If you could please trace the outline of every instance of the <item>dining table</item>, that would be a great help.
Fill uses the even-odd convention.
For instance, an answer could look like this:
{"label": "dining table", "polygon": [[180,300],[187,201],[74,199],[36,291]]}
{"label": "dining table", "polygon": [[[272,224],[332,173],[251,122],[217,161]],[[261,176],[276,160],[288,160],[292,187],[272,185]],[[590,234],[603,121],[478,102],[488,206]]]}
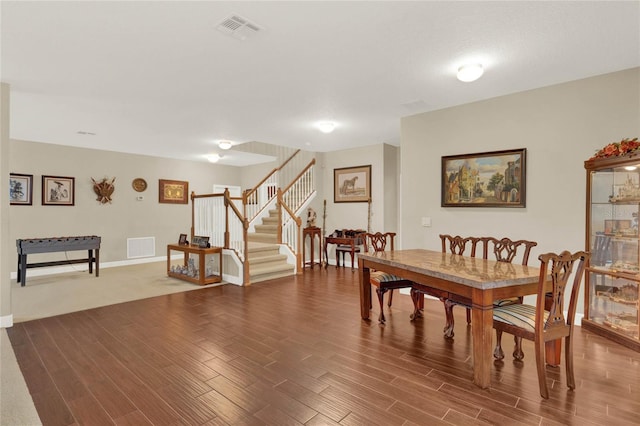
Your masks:
{"label": "dining table", "polygon": [[493,353],[493,300],[536,294],[541,270],[537,267],[520,265],[424,249],[409,249],[389,251],[360,253],[358,264],[361,316],[363,320],[369,320],[371,304],[370,270],[377,270],[387,272],[412,281],[419,290],[421,286],[436,289],[441,294],[457,295],[471,300],[472,324],[473,383],[482,388],[490,388]]}

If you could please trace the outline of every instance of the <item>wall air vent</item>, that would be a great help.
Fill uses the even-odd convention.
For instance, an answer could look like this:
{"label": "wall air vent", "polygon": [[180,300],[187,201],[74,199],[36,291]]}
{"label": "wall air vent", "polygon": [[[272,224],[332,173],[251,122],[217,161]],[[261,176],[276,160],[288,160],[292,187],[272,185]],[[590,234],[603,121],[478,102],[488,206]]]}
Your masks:
{"label": "wall air vent", "polygon": [[151,257],[155,256],[155,237],[143,237],[139,238],[127,238],[127,259],[136,258],[147,257]]}
{"label": "wall air vent", "polygon": [[245,40],[254,37],[261,29],[261,27],[245,18],[238,15],[231,15],[218,24],[216,28],[223,33],[239,40]]}

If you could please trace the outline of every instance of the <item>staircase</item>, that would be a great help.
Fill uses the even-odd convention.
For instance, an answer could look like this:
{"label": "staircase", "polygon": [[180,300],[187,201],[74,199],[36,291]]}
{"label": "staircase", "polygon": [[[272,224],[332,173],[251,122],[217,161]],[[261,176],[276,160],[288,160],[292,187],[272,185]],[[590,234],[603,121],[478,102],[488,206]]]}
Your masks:
{"label": "staircase", "polygon": [[262,225],[255,225],[255,232],[247,234],[248,244],[248,257],[250,268],[250,282],[253,283],[261,281],[293,275],[295,271],[295,265],[287,263],[287,256],[284,254],[280,254],[280,246],[278,243],[278,210],[269,210],[269,216],[262,219]]}

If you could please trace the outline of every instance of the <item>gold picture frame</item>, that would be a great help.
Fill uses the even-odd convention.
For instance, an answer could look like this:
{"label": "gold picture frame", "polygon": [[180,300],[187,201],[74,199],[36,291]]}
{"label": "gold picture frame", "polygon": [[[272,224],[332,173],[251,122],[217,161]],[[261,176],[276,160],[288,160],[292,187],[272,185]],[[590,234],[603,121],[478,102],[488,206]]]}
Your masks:
{"label": "gold picture frame", "polygon": [[371,165],[360,166],[334,169],[334,203],[351,202],[368,202],[371,197]]}
{"label": "gold picture frame", "polygon": [[461,155],[442,156],[442,163],[441,207],[517,207],[524,208],[526,204],[526,148]]}
{"label": "gold picture frame", "polygon": [[180,204],[188,204],[188,181],[169,180],[163,179],[159,179],[159,203]]}

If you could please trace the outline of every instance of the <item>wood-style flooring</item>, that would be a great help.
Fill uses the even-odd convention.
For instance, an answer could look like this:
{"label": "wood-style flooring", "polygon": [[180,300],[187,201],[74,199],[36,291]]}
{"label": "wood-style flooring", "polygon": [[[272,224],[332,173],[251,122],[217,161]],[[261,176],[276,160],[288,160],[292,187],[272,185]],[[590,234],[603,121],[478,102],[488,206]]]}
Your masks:
{"label": "wood-style flooring", "polygon": [[229,285],[162,296],[21,323],[7,330],[43,425],[435,425],[439,424],[618,425],[640,424],[640,354],[580,329],[575,338],[576,391],[566,389],[564,368],[548,368],[550,400],[543,400],[539,395],[532,343],[524,342],[525,362],[515,364],[510,357],[494,366],[491,389],[483,390],[472,384],[471,329],[464,321],[464,309],[456,309],[455,339],[443,339],[444,314],[441,302],[426,300],[425,317],[412,322],[410,297],[396,293],[393,307],[388,311],[386,327],[360,319],[357,272],[331,266],[325,271],[316,269],[294,277],[258,283],[246,288]]}

